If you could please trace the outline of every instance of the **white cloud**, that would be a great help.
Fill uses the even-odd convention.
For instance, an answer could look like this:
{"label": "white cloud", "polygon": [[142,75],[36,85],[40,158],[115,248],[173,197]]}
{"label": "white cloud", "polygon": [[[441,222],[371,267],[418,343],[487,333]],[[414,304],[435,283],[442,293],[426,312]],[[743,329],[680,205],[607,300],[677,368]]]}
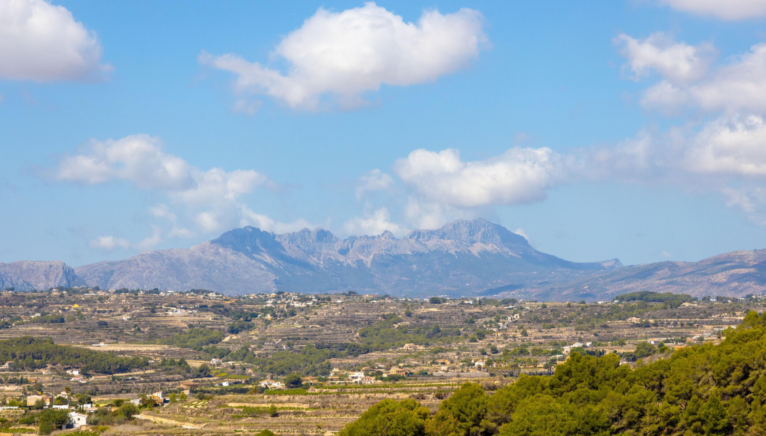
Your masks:
{"label": "white cloud", "polygon": [[164,204],[158,204],[149,209],[151,215],[155,217],[167,220],[172,226],[168,234],[169,237],[189,238],[195,236],[194,232],[182,227],[177,227],[177,215],[173,213],[168,205]]}
{"label": "white cloud", "polygon": [[267,177],[253,170],[236,170],[227,172],[219,168],[214,168],[204,172],[192,171],[192,177],[195,183],[187,189],[170,192],[170,197],[189,205],[198,206],[220,202],[230,202],[245,194],[252,192],[256,187],[270,185]]}
{"label": "white cloud", "polygon": [[112,251],[117,248],[128,249],[148,250],[153,248],[162,242],[162,232],[159,226],[152,225],[152,233],[151,235],[136,243],[132,243],[128,240],[124,238],[120,238],[112,236],[100,236],[90,241],[89,244],[90,248],[94,249],[98,249],[106,251]]}
{"label": "white cloud", "polygon": [[396,235],[401,235],[405,233],[405,230],[397,224],[391,221],[390,212],[385,208],[381,208],[368,213],[361,217],[356,217],[351,219],[344,223],[343,227],[345,233],[352,235],[379,235],[387,230]]}
{"label": "white cloud", "polygon": [[159,138],[140,134],[129,136],[118,140],[92,141],[77,155],[64,155],[57,168],[54,176],[57,180],[91,184],[98,184],[114,180],[128,181],[140,189],[184,190],[194,186],[193,168],[182,158],[162,152],[163,146]]}
{"label": "white cloud", "polygon": [[214,202],[234,200],[240,196],[250,192],[258,186],[270,184],[267,177],[252,170],[237,170],[230,172],[217,168],[204,171],[190,165],[182,158],[164,152],[162,143],[158,138],[140,134],[126,137],[118,140],[92,141],[79,154],[63,156],[54,172],[53,176],[56,180],[89,184],[100,184],[112,181],[126,181],[143,190],[160,190],[166,192],[175,199],[188,205],[199,205]]}
{"label": "white cloud", "polygon": [[717,53],[712,44],[707,43],[696,46],[691,46],[683,42],[676,42],[672,36],[661,32],[657,32],[642,40],[635,39],[623,33],[614,39],[614,43],[620,47],[621,54],[628,60],[628,65],[637,79],[646,76],[653,70],[673,82],[685,82],[697,79],[703,76]]}
{"label": "white cloud", "polygon": [[762,43],[753,46],[749,52],[732,60],[729,64],[710,72],[704,77],[691,83],[683,84],[662,81],[647,90],[642,99],[642,103],[646,108],[667,111],[676,110],[683,106],[697,107],[705,111],[724,111],[728,113],[752,112],[759,113],[766,113],[766,44]]}
{"label": "white cloud", "polygon": [[685,155],[684,165],[688,171],[706,175],[739,176],[745,178],[766,178],[766,124],[763,118],[758,116],[722,118],[708,123],[693,140]]}
{"label": "white cloud", "polygon": [[102,79],[105,72],[111,69],[108,65],[100,65],[102,49],[95,34],[74,19],[70,11],[61,6],[54,6],[43,0],[2,0],[0,4],[0,78],[15,80],[54,81],[92,81]]}
{"label": "white cloud", "polygon": [[546,190],[561,183],[566,176],[560,155],[547,148],[521,148],[515,147],[496,157],[482,161],[462,162],[459,151],[451,149],[434,152],[421,149],[411,152],[407,158],[398,160],[394,166],[395,173],[421,197],[439,203],[457,207],[470,208],[494,204],[515,205],[535,202],[546,198]]}
{"label": "white cloud", "polygon": [[723,20],[732,21],[763,17],[766,16],[766,0],[660,0],[661,3],[680,11],[717,18]]}
{"label": "white cloud", "polygon": [[[162,143],[158,138],[145,135],[133,135],[118,140],[92,141],[77,154],[63,156],[57,166],[46,175],[55,180],[91,185],[122,181],[131,184],[134,188],[164,194],[169,202],[157,204],[149,208],[149,215],[165,223],[165,236],[170,237],[190,237],[224,231],[241,225],[257,225],[265,230],[281,232],[310,226],[305,220],[298,220],[292,223],[281,223],[252,211],[242,202],[242,197],[253,192],[260,187],[275,188],[275,184],[264,175],[252,170],[240,170],[228,171],[218,168],[203,170],[191,165],[184,159],[164,151]],[[140,242],[133,244],[127,243],[129,247],[144,250],[154,247],[162,241],[163,231],[159,225],[154,225],[152,234]],[[110,243],[123,247],[112,239],[105,239],[103,243],[99,242],[90,245],[104,248]]]}
{"label": "white cloud", "polygon": [[235,103],[232,108],[232,113],[240,113],[249,116],[253,116],[261,105],[260,102],[253,102],[242,99],[238,99]]}
{"label": "white cloud", "polygon": [[498,156],[479,161],[463,161],[458,151],[449,149],[438,152],[416,150],[394,164],[394,172],[411,192],[404,210],[404,217],[412,226],[420,228],[435,228],[454,219],[485,215],[498,206],[511,206],[542,201],[550,189],[565,185],[608,182],[669,185],[701,192],[724,193],[729,206],[741,208],[752,220],[766,224],[766,190],[759,190],[758,185],[766,179],[766,120],[762,116],[723,116],[696,127],[672,128],[666,132],[642,131],[634,138],[613,145],[576,149],[566,153],[557,153],[547,148],[512,148]]}
{"label": "white cloud", "polygon": [[288,223],[276,221],[268,216],[256,213],[244,206],[242,208],[242,216],[239,226],[253,226],[265,231],[271,231],[279,234],[298,231],[306,228],[313,229],[319,227],[302,218]]}
{"label": "white cloud", "polygon": [[724,187],[721,191],[728,207],[732,207],[740,209],[748,218],[753,223],[760,226],[766,226],[766,189],[759,186],[741,186],[737,187]]}
{"label": "white cloud", "polygon": [[451,208],[437,202],[425,200],[414,196],[409,196],[405,211],[405,216],[408,222],[410,222],[414,228],[421,229],[435,229],[452,220],[451,214],[446,210]]}
{"label": "white cloud", "polygon": [[99,236],[89,242],[89,246],[94,249],[101,249],[107,251],[111,251],[117,248],[130,248],[130,243],[127,239],[114,237],[115,236]]}
{"label": "white cloud", "polygon": [[268,68],[256,62],[250,62],[235,54],[216,56],[203,52],[199,57],[199,63],[234,73],[237,77],[234,86],[236,91],[267,95],[283,102],[292,108],[317,109],[323,95],[331,95],[346,109],[364,105],[363,93],[378,90],[382,85],[405,86],[429,82],[465,67],[478,56],[480,48],[487,40],[482,28],[482,18],[479,12],[467,8],[444,15],[435,10],[425,11],[417,23],[408,23],[398,16],[371,2],[361,7],[334,13],[321,8],[298,29],[288,34],[275,49],[274,56],[286,60],[288,67],[286,73]]}
{"label": "white cloud", "polygon": [[162,232],[159,226],[155,225],[152,225],[152,235],[148,236],[136,244],[134,245],[140,250],[149,250],[159,245],[162,241]]}
{"label": "white cloud", "polygon": [[530,239],[529,236],[523,228],[518,228],[512,232],[514,233],[521,236],[527,240],[529,243]]}
{"label": "white cloud", "polygon": [[393,178],[388,174],[383,172],[378,169],[375,169],[358,178],[355,192],[357,199],[361,199],[367,192],[386,190],[392,187],[394,183]]}

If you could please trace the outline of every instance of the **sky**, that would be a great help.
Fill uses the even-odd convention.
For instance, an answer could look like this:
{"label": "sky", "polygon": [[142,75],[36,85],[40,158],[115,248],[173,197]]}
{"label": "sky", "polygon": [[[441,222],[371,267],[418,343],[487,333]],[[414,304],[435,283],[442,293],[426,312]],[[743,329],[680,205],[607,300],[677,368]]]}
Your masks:
{"label": "sky", "polygon": [[62,260],[72,266],[129,257],[145,250],[189,247],[234,228],[249,225],[280,233],[321,226],[342,237],[391,231],[400,237],[418,228],[436,228],[453,220],[484,217],[526,237],[535,248],[576,262],[618,258],[627,265],[672,260],[694,261],[725,252],[766,247],[766,0],[627,0],[511,2],[468,1],[292,2],[84,1],[0,0],[0,263],[21,260]]}

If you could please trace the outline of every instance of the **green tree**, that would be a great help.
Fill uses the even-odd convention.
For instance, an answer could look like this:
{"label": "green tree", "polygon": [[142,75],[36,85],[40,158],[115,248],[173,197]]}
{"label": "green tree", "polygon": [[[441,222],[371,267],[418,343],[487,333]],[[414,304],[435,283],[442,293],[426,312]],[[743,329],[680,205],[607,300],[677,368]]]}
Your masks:
{"label": "green tree", "polygon": [[64,410],[50,409],[46,409],[38,416],[39,434],[49,434],[54,430],[59,429],[69,421],[68,416],[68,411]]}
{"label": "green tree", "polygon": [[267,412],[268,413],[270,417],[277,417],[279,413],[278,414],[278,410],[276,406],[272,404],[268,407]]}
{"label": "green tree", "polygon": [[349,424],[341,431],[340,436],[426,436],[426,422],[431,412],[415,400],[407,399],[398,402],[390,399],[386,399],[372,406],[356,421]]}
{"label": "green tree", "polygon": [[487,412],[487,402],[488,398],[481,387],[474,383],[465,383],[446,400],[441,403],[437,412],[428,422],[427,428],[430,435],[439,436],[472,436],[481,434],[481,423]]}
{"label": "green tree", "polygon": [[289,388],[298,388],[302,387],[303,383],[302,379],[299,374],[294,373],[285,377],[285,385]]}

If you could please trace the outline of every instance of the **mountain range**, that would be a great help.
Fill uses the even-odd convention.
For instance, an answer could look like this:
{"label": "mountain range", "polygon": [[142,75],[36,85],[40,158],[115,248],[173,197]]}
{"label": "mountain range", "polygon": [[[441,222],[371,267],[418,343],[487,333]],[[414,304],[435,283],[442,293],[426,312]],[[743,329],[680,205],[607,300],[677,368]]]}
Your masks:
{"label": "mountain range", "polygon": [[587,263],[570,262],[534,249],[524,237],[483,219],[457,221],[434,230],[416,230],[399,239],[389,232],[374,236],[353,236],[342,240],[324,229],[305,230],[279,235],[252,227],[234,229],[213,240],[189,248],[144,252],[125,260],[101,262],[72,269],[62,262],[17,262],[0,265],[0,287],[22,290],[81,285],[98,286],[103,289],[152,289],[173,290],[208,289],[231,295],[278,291],[312,293],[351,291],[402,296],[465,296],[496,295],[547,300],[604,299],[617,294],[637,290],[654,290],[705,295],[740,295],[763,292],[766,287],[766,251],[731,253],[695,263],[671,262],[625,267],[617,259]]}

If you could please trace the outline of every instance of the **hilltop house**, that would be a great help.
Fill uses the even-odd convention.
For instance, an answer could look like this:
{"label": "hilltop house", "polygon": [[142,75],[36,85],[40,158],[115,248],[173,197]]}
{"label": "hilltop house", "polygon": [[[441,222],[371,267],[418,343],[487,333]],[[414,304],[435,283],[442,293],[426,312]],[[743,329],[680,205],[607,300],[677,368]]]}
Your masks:
{"label": "hilltop house", "polygon": [[87,421],[88,415],[86,414],[75,412],[70,412],[68,415],[69,421],[70,422],[61,429],[72,428],[76,429],[87,425]]}
{"label": "hilltop house", "polygon": [[27,406],[34,406],[37,401],[42,400],[47,407],[52,403],[53,399],[53,395],[46,393],[36,395],[31,395],[27,396]]}

